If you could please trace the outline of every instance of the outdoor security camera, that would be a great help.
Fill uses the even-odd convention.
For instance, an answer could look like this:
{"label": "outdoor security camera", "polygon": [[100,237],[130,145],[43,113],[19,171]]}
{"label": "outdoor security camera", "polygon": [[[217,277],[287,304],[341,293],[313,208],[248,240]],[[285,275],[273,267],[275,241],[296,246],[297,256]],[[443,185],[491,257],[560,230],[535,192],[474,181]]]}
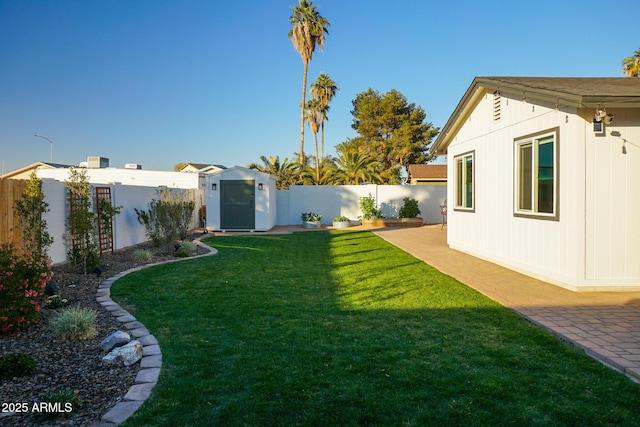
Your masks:
{"label": "outdoor security camera", "polygon": [[604,123],[608,125],[612,123],[614,119],[614,116],[610,114],[606,114],[603,119]]}

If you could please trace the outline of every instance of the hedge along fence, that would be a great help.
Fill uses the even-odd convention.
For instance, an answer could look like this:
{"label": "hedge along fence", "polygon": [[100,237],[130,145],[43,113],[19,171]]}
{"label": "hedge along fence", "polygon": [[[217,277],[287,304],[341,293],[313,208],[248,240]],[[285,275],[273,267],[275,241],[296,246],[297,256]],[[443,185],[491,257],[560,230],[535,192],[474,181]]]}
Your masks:
{"label": "hedge along fence", "polygon": [[5,179],[0,179],[0,243],[12,243],[18,247],[20,246],[22,238],[22,234],[15,208],[15,202],[21,197],[27,186],[27,180]]}

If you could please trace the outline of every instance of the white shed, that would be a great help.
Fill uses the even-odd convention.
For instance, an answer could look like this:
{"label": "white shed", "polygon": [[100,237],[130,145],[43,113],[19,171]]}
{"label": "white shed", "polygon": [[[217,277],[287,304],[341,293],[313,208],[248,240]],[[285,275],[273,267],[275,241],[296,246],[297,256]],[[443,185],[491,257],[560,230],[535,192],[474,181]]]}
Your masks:
{"label": "white shed", "polygon": [[268,231],[276,225],[277,214],[276,209],[276,177],[256,170],[236,166],[231,168],[219,171],[206,175],[206,228],[210,231]]}
{"label": "white shed", "polygon": [[640,78],[572,78],[476,77],[430,149],[433,154],[447,154],[449,183],[448,194],[448,244],[452,247],[566,288],[579,291],[620,290],[640,290],[640,190]]}

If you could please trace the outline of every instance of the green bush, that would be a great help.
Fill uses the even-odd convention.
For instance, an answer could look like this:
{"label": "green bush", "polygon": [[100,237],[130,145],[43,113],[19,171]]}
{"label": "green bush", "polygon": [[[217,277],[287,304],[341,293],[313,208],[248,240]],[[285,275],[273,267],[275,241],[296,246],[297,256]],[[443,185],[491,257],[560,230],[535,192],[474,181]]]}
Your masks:
{"label": "green bush", "polygon": [[153,257],[153,255],[151,251],[147,249],[138,249],[133,252],[132,257],[133,261],[137,263],[143,263],[151,261]]}
{"label": "green bush", "polygon": [[97,313],[93,310],[83,308],[73,307],[62,311],[58,313],[51,319],[50,324],[55,335],[61,339],[70,340],[82,340],[91,338],[96,334],[95,321]]}
{"label": "green bush", "polygon": [[47,223],[44,218],[44,214],[49,211],[49,205],[45,200],[45,196],[42,190],[42,180],[37,177],[35,171],[33,171],[27,183],[27,186],[19,199],[15,202],[15,210],[22,232],[22,247],[27,251],[37,258],[47,257],[48,248],[53,244],[53,239],[47,231]]}
{"label": "green bush", "polygon": [[165,189],[163,190],[158,190],[156,196],[148,205],[148,210],[141,210],[135,209],[139,223],[145,227],[146,234],[156,247],[164,244],[169,244],[178,238],[184,239],[188,233],[195,207],[194,194],[192,191],[175,189]]}
{"label": "green bush", "polygon": [[183,249],[188,252],[195,252],[197,248],[197,245],[194,243],[190,241],[181,241],[179,244],[180,249]]}
{"label": "green bush", "polygon": [[403,206],[399,209],[399,218],[416,218],[421,212],[418,206],[418,201],[412,198],[406,197],[403,200]]}
{"label": "green bush", "polygon": [[383,214],[382,214],[381,210],[377,209],[376,205],[376,201],[374,197],[370,194],[365,197],[361,197],[359,201],[359,206],[362,212],[362,216],[360,218],[365,220],[377,218],[384,218]]}
{"label": "green bush", "polygon": [[190,255],[188,251],[182,248],[181,248],[177,250],[174,255],[176,257],[182,258],[189,257]]}
{"label": "green bush", "polygon": [[39,258],[31,254],[18,254],[15,248],[11,243],[6,245],[0,245],[0,302],[0,333],[9,333],[23,329],[38,321],[40,308],[39,298],[43,295],[46,282],[52,275],[50,269],[50,259],[45,257]]}
{"label": "green bush", "polygon": [[337,216],[333,218],[333,222],[343,222],[350,221],[350,219],[348,217],[344,216]]}
{"label": "green bush", "polygon": [[32,374],[35,368],[35,362],[32,357],[24,353],[13,353],[0,356],[0,380],[5,380],[17,377],[26,376]]}

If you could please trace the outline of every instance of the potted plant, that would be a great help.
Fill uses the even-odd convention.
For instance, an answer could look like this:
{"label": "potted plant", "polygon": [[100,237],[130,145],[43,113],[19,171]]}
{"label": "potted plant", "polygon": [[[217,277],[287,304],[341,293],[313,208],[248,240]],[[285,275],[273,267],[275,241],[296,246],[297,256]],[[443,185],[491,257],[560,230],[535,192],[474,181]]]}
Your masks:
{"label": "potted plant", "polygon": [[303,224],[303,228],[308,228],[306,229],[315,228],[320,228],[321,224],[320,222],[322,218],[322,214],[312,213],[314,212],[310,212],[306,213],[301,213],[301,217]]}
{"label": "potted plant", "polygon": [[344,216],[337,216],[333,218],[333,228],[340,229],[344,228],[348,228],[351,224],[349,218]]}
{"label": "potted plant", "polygon": [[358,218],[362,220],[362,221],[367,220],[375,219],[384,218],[382,213],[376,206],[376,202],[374,197],[370,194],[365,197],[361,197],[359,201],[359,206],[362,212],[362,216]]}
{"label": "potted plant", "polygon": [[399,211],[399,218],[416,218],[421,212],[418,206],[418,201],[412,198],[406,197],[403,200],[403,205]]}

